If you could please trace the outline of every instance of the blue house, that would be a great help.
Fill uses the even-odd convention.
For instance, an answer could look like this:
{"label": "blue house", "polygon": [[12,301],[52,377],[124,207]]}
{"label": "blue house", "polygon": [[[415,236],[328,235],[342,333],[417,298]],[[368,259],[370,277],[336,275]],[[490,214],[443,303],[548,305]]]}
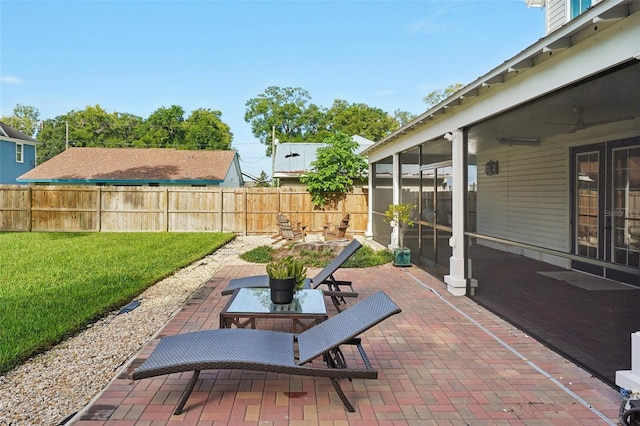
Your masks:
{"label": "blue house", "polygon": [[34,139],[0,121],[0,184],[17,184],[17,178],[32,169],[36,166],[36,145],[39,143]]}

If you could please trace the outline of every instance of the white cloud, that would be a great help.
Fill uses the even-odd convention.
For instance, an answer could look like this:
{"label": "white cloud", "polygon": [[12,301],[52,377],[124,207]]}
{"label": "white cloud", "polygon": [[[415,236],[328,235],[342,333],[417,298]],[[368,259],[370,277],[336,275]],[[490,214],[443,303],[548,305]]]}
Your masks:
{"label": "white cloud", "polygon": [[23,80],[20,79],[15,77],[7,76],[6,77],[2,77],[0,78],[0,82],[4,83],[13,84],[19,84],[23,83]]}
{"label": "white cloud", "polygon": [[396,93],[396,91],[391,89],[383,89],[375,92],[375,96],[388,96],[395,95]]}

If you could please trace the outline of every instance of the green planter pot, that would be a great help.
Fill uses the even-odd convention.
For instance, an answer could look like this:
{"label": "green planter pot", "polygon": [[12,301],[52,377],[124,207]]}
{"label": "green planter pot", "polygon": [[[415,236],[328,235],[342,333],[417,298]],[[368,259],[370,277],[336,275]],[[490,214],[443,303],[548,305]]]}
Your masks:
{"label": "green planter pot", "polygon": [[281,279],[269,278],[270,295],[271,301],[275,304],[288,304],[292,302],[295,288],[296,282],[295,278]]}
{"label": "green planter pot", "polygon": [[393,266],[411,266],[411,256],[409,248],[395,248],[394,251],[394,257]]}

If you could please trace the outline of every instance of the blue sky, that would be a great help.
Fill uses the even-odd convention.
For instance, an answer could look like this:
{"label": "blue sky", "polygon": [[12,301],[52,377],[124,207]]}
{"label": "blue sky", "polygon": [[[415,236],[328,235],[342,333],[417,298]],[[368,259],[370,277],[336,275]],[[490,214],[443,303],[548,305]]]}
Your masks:
{"label": "blue sky", "polygon": [[303,1],[217,1],[213,0],[185,1],[110,0],[60,1],[0,0],[0,116],[11,115],[16,104],[35,106],[43,120],[98,104],[109,112],[131,113],[145,118],[161,106],[182,105],[187,115],[198,107],[219,110],[234,135],[233,144],[240,152],[242,170],[258,176],[262,169],[270,174],[271,161],[264,156],[265,147],[252,135],[250,125],[244,121],[245,103],[263,92],[268,86],[299,87],[308,91],[314,104],[329,108],[335,99],[365,104],[393,113],[397,108],[419,114],[427,109],[422,99],[428,93],[455,83],[468,84],[544,36],[544,11],[526,7],[524,0]]}

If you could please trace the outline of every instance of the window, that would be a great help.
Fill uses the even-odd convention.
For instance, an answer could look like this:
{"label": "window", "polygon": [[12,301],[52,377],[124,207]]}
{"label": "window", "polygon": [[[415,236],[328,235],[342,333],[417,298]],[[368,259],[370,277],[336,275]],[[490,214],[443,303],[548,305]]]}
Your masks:
{"label": "window", "polygon": [[23,163],[23,144],[16,144],[16,162],[21,163]]}
{"label": "window", "polygon": [[591,5],[591,0],[571,0],[569,4],[570,4],[570,19],[573,19],[588,9]]}

